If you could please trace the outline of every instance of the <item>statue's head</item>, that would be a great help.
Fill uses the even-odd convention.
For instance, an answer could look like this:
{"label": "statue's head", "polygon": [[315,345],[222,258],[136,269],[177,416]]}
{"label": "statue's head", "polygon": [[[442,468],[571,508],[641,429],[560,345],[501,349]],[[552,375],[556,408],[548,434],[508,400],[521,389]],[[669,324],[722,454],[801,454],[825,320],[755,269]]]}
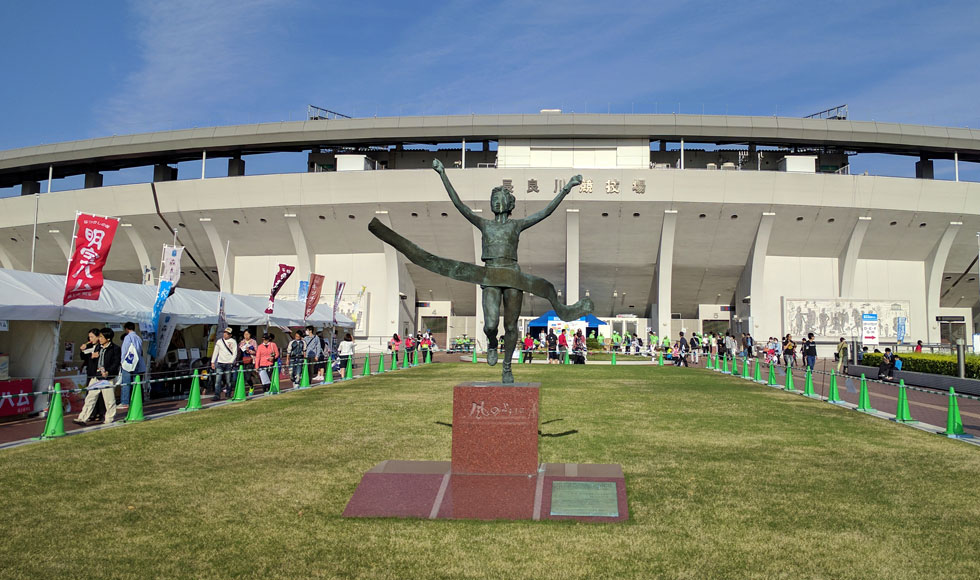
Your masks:
{"label": "statue's head", "polygon": [[494,214],[509,214],[514,210],[516,203],[516,199],[509,188],[505,186],[497,186],[492,191],[490,201],[491,209]]}

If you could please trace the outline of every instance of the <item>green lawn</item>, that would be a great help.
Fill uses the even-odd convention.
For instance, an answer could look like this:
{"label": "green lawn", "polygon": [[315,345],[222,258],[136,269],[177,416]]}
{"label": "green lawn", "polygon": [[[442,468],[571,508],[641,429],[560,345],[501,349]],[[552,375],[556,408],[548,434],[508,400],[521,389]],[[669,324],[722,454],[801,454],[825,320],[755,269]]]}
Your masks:
{"label": "green lawn", "polygon": [[457,381],[499,378],[499,369],[462,363],[434,365],[0,452],[0,576],[7,578],[483,578],[980,578],[980,449],[821,403],[698,369],[616,366],[518,367],[518,380],[541,381],[544,433],[578,430],[574,435],[540,438],[540,459],[545,462],[621,463],[626,476],[631,521],[605,525],[570,522],[499,522],[342,519],[340,515],[364,472],[383,459],[449,460],[451,431],[437,422],[451,422],[451,388]]}

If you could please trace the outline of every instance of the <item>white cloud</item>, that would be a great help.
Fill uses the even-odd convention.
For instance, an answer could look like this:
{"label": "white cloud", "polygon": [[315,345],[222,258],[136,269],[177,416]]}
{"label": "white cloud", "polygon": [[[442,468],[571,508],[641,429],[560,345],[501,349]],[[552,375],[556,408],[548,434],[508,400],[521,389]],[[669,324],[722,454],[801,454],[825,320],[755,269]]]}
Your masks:
{"label": "white cloud", "polygon": [[256,40],[270,33],[267,18],[270,9],[283,3],[270,0],[241,0],[232,4],[213,0],[174,0],[163,2],[136,0],[131,4],[135,19],[132,32],[140,66],[129,73],[116,94],[97,109],[96,116],[107,133],[124,133],[177,128],[220,121],[222,107],[240,100],[251,100],[254,87],[266,81],[255,71],[268,68],[269,56],[261,51]]}

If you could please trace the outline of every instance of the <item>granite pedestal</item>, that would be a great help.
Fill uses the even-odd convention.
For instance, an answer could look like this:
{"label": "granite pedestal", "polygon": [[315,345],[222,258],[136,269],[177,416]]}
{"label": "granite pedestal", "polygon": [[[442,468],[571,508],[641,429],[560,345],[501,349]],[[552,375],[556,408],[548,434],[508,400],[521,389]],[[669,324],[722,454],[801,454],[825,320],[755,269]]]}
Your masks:
{"label": "granite pedestal", "polygon": [[618,464],[538,464],[538,429],[539,383],[465,383],[454,387],[453,410],[452,461],[383,461],[365,474],[343,513],[344,517],[404,517],[438,519],[570,519],[599,522],[616,522],[628,519],[624,474]]}

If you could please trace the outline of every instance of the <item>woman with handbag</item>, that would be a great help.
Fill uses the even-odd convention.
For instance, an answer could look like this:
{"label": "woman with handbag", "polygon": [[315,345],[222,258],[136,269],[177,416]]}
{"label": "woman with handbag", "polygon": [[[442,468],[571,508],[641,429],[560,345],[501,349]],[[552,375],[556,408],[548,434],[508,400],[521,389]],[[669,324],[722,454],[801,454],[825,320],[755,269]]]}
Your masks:
{"label": "woman with handbag", "polygon": [[252,369],[257,350],[257,342],[253,339],[249,330],[245,330],[243,334],[243,339],[239,342],[240,360],[243,367],[244,377],[246,385],[250,388],[253,386]]}
{"label": "woman with handbag", "polygon": [[259,376],[264,392],[268,392],[272,374],[275,372],[274,366],[279,359],[281,353],[274,341],[274,334],[268,332],[262,335],[262,344],[257,347],[255,359],[255,367],[258,372]]}

